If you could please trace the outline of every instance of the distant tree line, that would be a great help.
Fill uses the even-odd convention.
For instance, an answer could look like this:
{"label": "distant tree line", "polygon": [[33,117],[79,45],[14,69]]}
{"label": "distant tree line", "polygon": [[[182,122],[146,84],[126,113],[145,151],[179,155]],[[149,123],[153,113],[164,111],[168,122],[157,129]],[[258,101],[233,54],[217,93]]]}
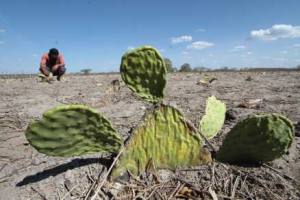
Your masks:
{"label": "distant tree line", "polygon": [[[212,69],[204,67],[205,66],[197,66],[193,68],[191,66],[189,63],[185,63],[181,65],[179,69],[178,70],[175,66],[174,68],[172,61],[168,58],[164,58],[164,61],[168,72],[197,72],[208,71],[212,71]],[[235,69],[227,67],[221,67],[223,68],[219,68],[219,70],[235,70]]]}
{"label": "distant tree line", "polygon": [[[200,66],[192,67],[189,63],[185,63],[180,66],[178,70],[175,66],[174,68],[172,61],[168,58],[164,58],[164,61],[166,66],[167,72],[171,73],[174,72],[197,72],[216,71],[277,71],[296,70],[300,70],[300,64],[293,68],[263,68],[243,67],[235,68],[233,67],[223,66],[221,67],[212,69],[204,66]],[[85,68],[79,71],[84,75],[88,75],[92,73],[92,69],[88,68]]]}
{"label": "distant tree line", "polygon": [[172,61],[168,58],[164,58],[164,59],[166,66],[168,72],[195,72],[214,71],[281,71],[296,70],[300,70],[300,65],[295,66],[297,67],[291,68],[266,68],[262,67],[258,68],[252,67],[242,67],[236,68],[234,67],[224,66],[217,68],[212,69],[207,67],[201,66],[197,66],[193,68],[189,63],[185,63],[181,65],[179,69],[177,71],[177,68],[173,66]]}

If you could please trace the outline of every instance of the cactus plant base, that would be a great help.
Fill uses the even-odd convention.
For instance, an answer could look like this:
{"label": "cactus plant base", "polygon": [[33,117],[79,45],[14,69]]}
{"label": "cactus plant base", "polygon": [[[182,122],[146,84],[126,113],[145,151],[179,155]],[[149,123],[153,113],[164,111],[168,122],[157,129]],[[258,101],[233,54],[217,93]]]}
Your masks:
{"label": "cactus plant base", "polygon": [[152,160],[153,164],[158,168],[174,169],[181,166],[195,166],[204,163],[208,160],[206,155],[202,154],[202,141],[199,135],[195,134],[193,129],[187,124],[183,116],[179,111],[172,107],[164,105],[162,105],[146,115],[144,122],[133,131],[133,134],[128,143],[123,154],[112,173],[111,178],[113,179],[123,175],[128,170],[135,175],[145,171],[146,167],[150,160]]}
{"label": "cactus plant base", "polygon": [[229,132],[224,141],[220,149],[217,153],[216,157],[219,161],[233,163],[261,163],[271,161],[281,156],[286,153],[291,144],[293,140],[294,134],[294,130],[292,122],[284,116],[277,114],[263,114],[251,116],[240,122]]}

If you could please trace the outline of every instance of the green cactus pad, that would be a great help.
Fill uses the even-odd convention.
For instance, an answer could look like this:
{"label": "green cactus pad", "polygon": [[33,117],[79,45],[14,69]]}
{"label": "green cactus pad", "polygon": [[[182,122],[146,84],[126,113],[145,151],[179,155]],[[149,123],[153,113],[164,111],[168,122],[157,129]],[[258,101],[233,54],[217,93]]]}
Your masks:
{"label": "green cactus pad", "polygon": [[224,123],[226,110],[226,104],[219,100],[217,100],[215,96],[212,96],[207,99],[206,103],[206,107],[205,114],[202,118],[199,124],[199,128],[201,133],[205,136],[210,139],[212,138],[221,130]]}
{"label": "green cactus pad", "polygon": [[288,149],[291,145],[293,140],[294,134],[294,130],[292,122],[284,116],[277,114],[264,114],[260,115],[255,115],[248,118],[240,122],[229,132],[222,145],[217,155],[217,159],[224,162],[235,163],[258,163],[271,161],[281,156],[286,153]]}
{"label": "green cactus pad", "polygon": [[133,131],[133,134],[128,143],[123,154],[121,156],[119,161],[112,174],[112,179],[116,178],[123,174],[128,170],[134,174],[145,171],[147,163],[151,160],[156,168],[161,168],[174,169],[178,166],[189,166],[209,162],[209,159],[202,154],[202,141],[199,135],[195,134],[193,130],[186,122],[182,114],[173,107],[162,105],[150,113],[147,114],[143,123]]}
{"label": "green cactus pad", "polygon": [[28,127],[26,131],[26,137],[30,144],[40,152],[52,156],[76,156],[101,152],[118,152],[118,151],[122,145],[122,141],[120,137],[112,127],[109,121],[102,116],[96,111],[84,105],[63,105],[52,109],[44,113],[42,119],[32,122]]}
{"label": "green cactus pad", "polygon": [[141,98],[150,102],[158,102],[162,100],[164,93],[163,93],[166,83],[166,69],[165,64],[163,59],[156,49],[149,46],[145,46],[133,50],[128,52],[123,55],[120,68],[121,75],[123,80],[132,91],[136,93]]}

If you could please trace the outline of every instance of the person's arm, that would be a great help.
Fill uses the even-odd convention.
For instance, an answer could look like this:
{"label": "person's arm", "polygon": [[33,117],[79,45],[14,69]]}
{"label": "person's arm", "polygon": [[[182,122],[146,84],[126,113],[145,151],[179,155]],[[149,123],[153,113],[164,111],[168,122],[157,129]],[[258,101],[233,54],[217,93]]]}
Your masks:
{"label": "person's arm", "polygon": [[61,67],[65,67],[65,64],[57,64],[53,66],[52,69],[56,70],[57,68]]}
{"label": "person's arm", "polygon": [[44,55],[43,55],[40,62],[40,69],[42,73],[46,76],[49,76],[49,72],[46,65],[47,59]]}

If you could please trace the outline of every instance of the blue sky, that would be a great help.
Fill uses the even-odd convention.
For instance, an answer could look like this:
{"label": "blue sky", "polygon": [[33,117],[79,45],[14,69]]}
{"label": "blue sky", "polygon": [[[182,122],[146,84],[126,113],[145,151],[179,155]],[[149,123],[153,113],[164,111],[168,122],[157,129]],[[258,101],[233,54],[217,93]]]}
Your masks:
{"label": "blue sky", "polygon": [[204,66],[214,68],[225,66],[238,67],[293,67],[300,64],[300,0],[294,0],[173,0],[98,0],[25,0],[0,0],[0,73],[29,73],[38,71],[40,56],[52,47],[58,48],[64,55],[69,72],[77,72],[83,68],[91,68],[97,72],[118,71],[121,57],[126,50],[143,45],[151,45],[157,48],[163,56],[171,59],[176,68],[188,61],[192,66]]}

